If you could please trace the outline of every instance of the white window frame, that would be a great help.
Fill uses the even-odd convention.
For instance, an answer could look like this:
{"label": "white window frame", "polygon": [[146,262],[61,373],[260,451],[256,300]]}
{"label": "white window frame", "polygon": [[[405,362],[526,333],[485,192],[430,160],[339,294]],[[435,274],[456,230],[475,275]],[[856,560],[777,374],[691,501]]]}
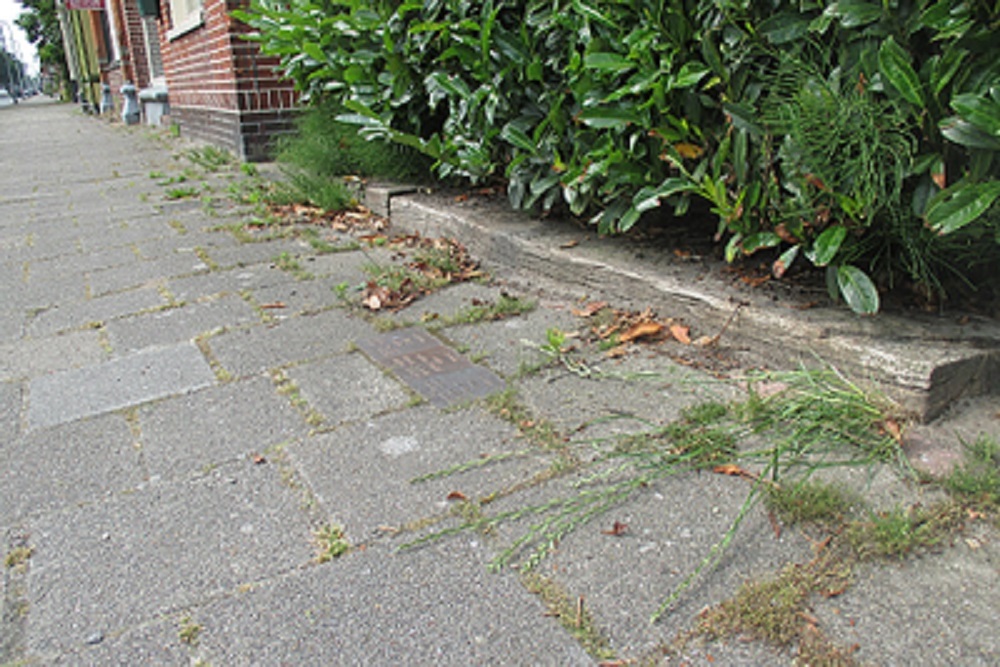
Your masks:
{"label": "white window frame", "polygon": [[167,34],[168,40],[174,40],[202,26],[204,22],[203,13],[203,0],[170,0],[172,27]]}

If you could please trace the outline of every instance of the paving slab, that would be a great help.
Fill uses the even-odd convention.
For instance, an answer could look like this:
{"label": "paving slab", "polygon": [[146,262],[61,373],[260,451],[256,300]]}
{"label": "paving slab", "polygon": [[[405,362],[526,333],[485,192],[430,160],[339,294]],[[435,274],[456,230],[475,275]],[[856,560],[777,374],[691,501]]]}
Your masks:
{"label": "paving slab", "polygon": [[395,555],[378,549],[351,553],[334,562],[311,568],[191,610],[191,617],[203,627],[194,656],[210,664],[238,665],[319,664],[390,666],[395,665],[509,665],[570,666],[595,664],[531,595],[512,577],[487,573],[482,565],[482,549],[471,544]]}
{"label": "paving slab", "polygon": [[959,540],[944,552],[884,566],[861,568],[852,587],[841,597],[817,601],[816,612],[822,627],[833,639],[846,646],[857,645],[856,658],[866,664],[951,665],[983,666],[1000,664],[1000,636],[995,629],[1000,613],[1000,543],[994,534],[971,536]]}
{"label": "paving slab", "polygon": [[90,271],[134,263],[138,257],[130,246],[118,246],[86,253],[82,252],[65,253],[52,257],[28,262],[26,271],[29,283],[50,281],[53,277],[65,274],[70,274],[74,277]]}
{"label": "paving slab", "polygon": [[290,282],[297,282],[294,278],[279,270],[262,265],[246,267],[223,271],[218,270],[182,277],[172,277],[164,281],[165,289],[178,301],[194,301],[207,297],[223,294],[237,294],[243,291]]}
{"label": "paving slab", "polygon": [[[583,596],[598,626],[621,658],[641,659],[662,646],[669,645],[678,633],[688,629],[700,610],[732,597],[743,582],[774,573],[789,562],[807,562],[812,556],[809,541],[796,531],[785,531],[777,538],[765,513],[759,505],[747,516],[717,565],[699,577],[656,624],[649,620],[659,607],[696,568],[728,531],[751,487],[747,481],[705,473],[663,480],[640,490],[632,499],[566,536],[552,555],[536,569],[539,573],[556,581],[574,596]],[[500,543],[505,544],[520,531],[502,531]],[[621,535],[611,534],[617,521]],[[564,489],[567,494],[580,493],[580,489]]]}
{"label": "paving slab", "polygon": [[56,304],[48,308],[36,312],[30,320],[26,328],[27,335],[34,337],[49,335],[123,317],[167,305],[159,291],[152,287],[146,287],[97,298]]}
{"label": "paving slab", "polygon": [[524,378],[518,384],[518,395],[535,414],[548,416],[560,432],[581,437],[604,437],[620,433],[642,431],[665,425],[677,419],[685,408],[704,402],[726,402],[738,396],[732,387],[690,370],[664,357],[646,357],[617,360],[597,360],[575,372],[560,364]]}
{"label": "paving slab", "polygon": [[292,239],[277,239],[261,242],[245,243],[229,247],[219,247],[207,249],[207,254],[215,263],[224,268],[241,267],[273,263],[281,254],[286,253],[294,257],[309,252],[310,246],[303,241]]}
{"label": "paving slab", "polygon": [[10,300],[20,308],[32,310],[48,307],[58,304],[69,303],[82,300],[87,297],[87,281],[86,274],[82,272],[69,272],[46,278],[25,282],[16,287],[11,294]]}
{"label": "paving slab", "polygon": [[447,326],[449,320],[455,319],[475,306],[496,303],[505,290],[501,286],[483,284],[475,282],[464,282],[447,286],[421,298],[404,309],[394,313],[385,313],[381,315],[400,323],[418,323],[428,326]]}
{"label": "paving slab", "polygon": [[171,395],[184,393],[208,386],[215,382],[215,375],[196,346],[190,342],[172,346],[149,349],[94,366],[42,376],[34,379],[29,384],[28,395],[27,424],[29,429],[42,428],[72,421],[80,418],[120,409]]}
{"label": "paving slab", "polygon": [[481,358],[483,363],[504,377],[514,379],[521,371],[549,362],[550,358],[538,350],[538,346],[546,344],[547,329],[557,329],[568,334],[577,330],[580,322],[567,312],[551,310],[547,308],[499,321],[450,327],[440,332],[442,337],[462,346],[471,357]]}
{"label": "paving slab", "polygon": [[253,298],[262,306],[276,306],[268,310],[270,316],[277,319],[282,319],[299,314],[324,310],[343,304],[336,290],[339,283],[336,279],[319,278],[303,281],[292,279],[277,284],[261,287],[252,291]]}
{"label": "paving slab", "polygon": [[44,515],[31,523],[32,554],[29,587],[30,618],[27,651],[43,657],[81,646],[96,635],[111,636],[129,628],[250,583],[288,573],[309,562],[313,554],[308,517],[300,508],[298,494],[283,484],[277,467],[244,461],[184,483],[152,483],[99,504]]}
{"label": "paving slab", "polygon": [[140,286],[172,276],[183,276],[207,272],[209,268],[195,253],[185,254],[178,254],[152,260],[137,260],[127,265],[96,270],[88,273],[88,282],[92,296],[99,296]]}
{"label": "paving slab", "polygon": [[136,487],[146,479],[134,437],[125,418],[120,415],[104,415],[87,420],[82,420],[43,431],[37,431],[7,443],[0,450],[0,514],[8,521],[22,521],[29,517],[102,500],[108,495]]}
{"label": "paving slab", "polygon": [[99,363],[107,358],[107,353],[102,346],[99,333],[95,331],[74,331],[40,338],[24,339],[12,343],[0,344],[0,380],[22,379]]}
{"label": "paving slab", "polygon": [[384,412],[405,407],[412,400],[401,385],[359,354],[347,354],[333,357],[288,369],[288,375],[298,388],[303,399],[323,416],[323,426],[330,426],[369,418]]}
{"label": "paving slab", "polygon": [[[342,523],[352,539],[366,541],[384,534],[379,528],[399,526],[448,511],[448,493],[459,490],[470,499],[487,495],[524,476],[535,463],[529,459],[513,458],[479,467],[474,465],[484,457],[509,454],[526,448],[511,425],[474,408],[445,413],[428,405],[403,412],[391,414],[291,443],[287,450],[291,460],[329,513]],[[444,471],[461,464],[473,464],[469,470],[416,484],[415,478]]]}
{"label": "paving slab", "polygon": [[277,393],[271,381],[265,378],[252,378],[206,388],[182,396],[164,399],[140,408],[138,421],[144,462],[151,475],[167,478],[189,476],[226,462],[250,460],[253,454],[264,454],[273,446],[290,441],[305,434],[308,428],[301,416]]}
{"label": "paving slab", "polygon": [[22,384],[14,382],[0,382],[0,451],[9,446],[14,440],[20,430],[20,426],[22,403]]}
{"label": "paving slab", "polygon": [[261,321],[259,316],[245,300],[236,295],[229,295],[202,302],[186,303],[178,307],[167,308],[111,321],[106,326],[106,331],[113,350],[119,354],[140,350],[152,346],[165,345],[192,340],[201,334],[205,334],[228,327]]}
{"label": "paving slab", "polygon": [[351,316],[343,310],[333,310],[313,315],[303,315],[283,320],[275,325],[261,325],[228,331],[207,341],[213,353],[222,366],[236,377],[240,377],[257,374],[269,369],[301,361],[323,358],[347,351],[354,342],[373,335],[373,330],[367,322]]}

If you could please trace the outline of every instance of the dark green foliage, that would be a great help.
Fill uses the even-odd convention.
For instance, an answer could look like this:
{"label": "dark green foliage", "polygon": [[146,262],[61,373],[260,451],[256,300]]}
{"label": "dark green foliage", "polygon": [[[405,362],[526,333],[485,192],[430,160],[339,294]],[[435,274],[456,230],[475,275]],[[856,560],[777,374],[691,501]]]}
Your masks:
{"label": "dark green foliage", "polygon": [[382,141],[367,141],[358,136],[357,126],[340,123],[336,119],[344,110],[331,100],[309,108],[297,121],[296,133],[285,136],[279,145],[278,162],[328,178],[347,176],[371,177],[408,182],[425,178],[429,167],[429,161],[422,155],[410,149]]}
{"label": "dark green foliage", "polygon": [[1000,259],[1000,160],[1000,42],[994,38],[1000,10],[996,3],[919,0],[820,2],[712,0],[625,1],[569,0],[374,2],[355,0],[254,0],[249,11],[236,14],[259,30],[263,50],[281,56],[286,72],[310,98],[330,100],[340,120],[357,125],[363,137],[391,141],[429,156],[439,176],[472,179],[506,178],[511,205],[528,210],[563,208],[575,215],[588,215],[604,231],[628,230],[649,211],[665,205],[677,216],[688,213],[692,199],[704,199],[719,222],[719,238],[728,237],[727,258],[775,249],[774,273],[780,276],[799,258],[826,269],[831,292],[860,313],[879,309],[879,292],[901,275],[920,284],[928,297],[940,296],[954,275],[977,281],[980,269]]}

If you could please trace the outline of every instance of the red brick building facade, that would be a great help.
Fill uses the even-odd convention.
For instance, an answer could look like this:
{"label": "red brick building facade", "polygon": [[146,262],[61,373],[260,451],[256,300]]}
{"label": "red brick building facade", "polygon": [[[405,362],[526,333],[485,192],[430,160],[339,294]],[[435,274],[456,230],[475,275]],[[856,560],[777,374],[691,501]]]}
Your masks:
{"label": "red brick building facade", "polygon": [[277,59],[260,55],[257,44],[241,39],[251,28],[230,17],[233,9],[246,7],[248,0],[160,0],[160,48],[169,99],[171,119],[179,124],[182,134],[207,141],[231,150],[244,160],[259,160],[267,157],[275,136],[289,130],[297,98],[292,83],[278,79]]}

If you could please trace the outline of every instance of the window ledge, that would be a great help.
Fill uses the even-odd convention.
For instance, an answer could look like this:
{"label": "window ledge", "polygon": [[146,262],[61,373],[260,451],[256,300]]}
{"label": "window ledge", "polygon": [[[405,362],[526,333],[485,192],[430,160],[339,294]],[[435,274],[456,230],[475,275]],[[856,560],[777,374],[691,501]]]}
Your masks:
{"label": "window ledge", "polygon": [[200,10],[188,15],[184,20],[177,24],[167,32],[167,41],[173,41],[199,28],[204,25],[203,12]]}

